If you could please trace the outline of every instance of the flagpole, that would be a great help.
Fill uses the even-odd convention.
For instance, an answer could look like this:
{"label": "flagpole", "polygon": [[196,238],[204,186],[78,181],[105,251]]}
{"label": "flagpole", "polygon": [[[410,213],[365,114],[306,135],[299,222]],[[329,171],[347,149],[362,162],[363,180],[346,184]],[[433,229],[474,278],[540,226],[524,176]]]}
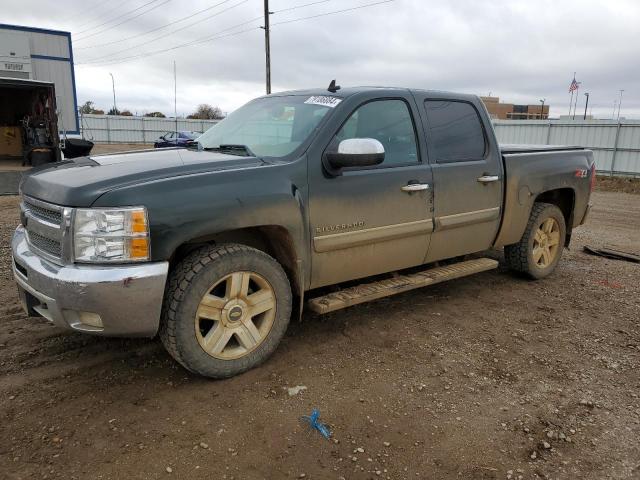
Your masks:
{"label": "flagpole", "polygon": [[575,119],[576,110],[577,106],[577,102],[579,97],[579,81],[578,84],[576,87],[575,102],[573,111],[573,115],[572,119]]}
{"label": "flagpole", "polygon": [[571,116],[572,105],[573,103],[574,90],[571,90],[571,96],[569,108],[569,116]]}
{"label": "flagpole", "polygon": [[576,72],[574,72],[574,75],[573,80],[571,84],[570,90],[571,96],[569,108],[569,116],[571,116],[572,104],[573,104],[574,90],[572,87],[574,82],[575,82],[575,78]]}

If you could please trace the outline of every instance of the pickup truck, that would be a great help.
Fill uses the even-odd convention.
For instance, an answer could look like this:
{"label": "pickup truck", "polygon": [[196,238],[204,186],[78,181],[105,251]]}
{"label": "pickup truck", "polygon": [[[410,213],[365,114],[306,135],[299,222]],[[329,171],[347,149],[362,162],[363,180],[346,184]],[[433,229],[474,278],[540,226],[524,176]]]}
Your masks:
{"label": "pickup truck", "polygon": [[66,329],[100,335],[159,337],[170,354],[185,368],[200,375],[217,378],[232,376],[260,364],[274,352],[292,317],[301,315],[304,307],[321,314],[415,288],[495,268],[499,262],[480,253],[503,247],[506,266],[536,280],[553,273],[574,229],[585,222],[595,178],[593,152],[577,147],[541,146],[498,146],[487,111],[477,96],[401,88],[339,88],[332,82],[329,88],[266,95],[250,102],[197,138],[197,149],[169,149],[82,157],[33,170],[21,183],[21,222],[12,238],[13,269],[25,311]]}

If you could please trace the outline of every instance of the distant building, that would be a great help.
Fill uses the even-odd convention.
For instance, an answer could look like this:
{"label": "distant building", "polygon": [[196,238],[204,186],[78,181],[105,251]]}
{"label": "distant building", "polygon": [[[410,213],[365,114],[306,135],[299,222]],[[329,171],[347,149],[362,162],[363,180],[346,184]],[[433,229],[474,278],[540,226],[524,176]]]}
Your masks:
{"label": "distant building", "polygon": [[543,119],[548,119],[549,111],[549,106],[540,104],[519,105],[508,103],[502,103],[499,101],[499,97],[480,97],[487,109],[491,117],[495,119],[520,119],[524,120]]}
{"label": "distant building", "polygon": [[79,134],[78,107],[77,105],[71,34],[67,32],[30,27],[0,24],[0,77],[54,82],[56,97],[56,106],[59,111],[58,120],[58,127],[71,134]]}

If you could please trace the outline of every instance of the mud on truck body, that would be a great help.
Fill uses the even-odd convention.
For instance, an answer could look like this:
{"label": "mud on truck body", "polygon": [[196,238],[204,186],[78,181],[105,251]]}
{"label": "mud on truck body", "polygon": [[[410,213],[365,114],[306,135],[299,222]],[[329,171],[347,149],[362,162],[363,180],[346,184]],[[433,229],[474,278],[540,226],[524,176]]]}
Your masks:
{"label": "mud on truck body", "polygon": [[407,290],[495,268],[498,262],[479,253],[504,247],[506,264],[513,270],[536,280],[553,273],[574,228],[585,222],[595,174],[592,152],[578,147],[499,146],[483,103],[476,96],[421,90],[369,87],[285,92],[255,99],[197,138],[197,148],[92,156],[64,161],[31,173],[22,183],[21,222],[13,238],[14,273],[26,310],[63,328],[100,335],[159,337],[171,355],[188,370],[209,377],[228,377],[258,365],[274,352],[291,319],[306,309],[324,313]]}

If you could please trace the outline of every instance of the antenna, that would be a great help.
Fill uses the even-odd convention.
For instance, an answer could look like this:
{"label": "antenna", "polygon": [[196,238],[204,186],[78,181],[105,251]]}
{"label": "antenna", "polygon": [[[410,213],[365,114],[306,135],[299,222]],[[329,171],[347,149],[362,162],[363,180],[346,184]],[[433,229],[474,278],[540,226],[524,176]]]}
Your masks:
{"label": "antenna", "polygon": [[334,93],[338,91],[341,87],[338,85],[336,85],[336,81],[334,78],[330,83],[330,84],[327,90],[330,92]]}

